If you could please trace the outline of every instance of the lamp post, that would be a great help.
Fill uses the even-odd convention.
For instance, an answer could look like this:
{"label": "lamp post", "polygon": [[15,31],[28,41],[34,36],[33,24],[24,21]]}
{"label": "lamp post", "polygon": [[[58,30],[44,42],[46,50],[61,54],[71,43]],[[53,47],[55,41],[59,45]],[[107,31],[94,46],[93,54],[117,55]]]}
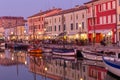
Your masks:
{"label": "lamp post", "polygon": [[26,30],[24,30],[24,41],[26,38]]}
{"label": "lamp post", "polygon": [[79,37],[81,41],[81,30],[82,26],[80,22],[79,27]]}

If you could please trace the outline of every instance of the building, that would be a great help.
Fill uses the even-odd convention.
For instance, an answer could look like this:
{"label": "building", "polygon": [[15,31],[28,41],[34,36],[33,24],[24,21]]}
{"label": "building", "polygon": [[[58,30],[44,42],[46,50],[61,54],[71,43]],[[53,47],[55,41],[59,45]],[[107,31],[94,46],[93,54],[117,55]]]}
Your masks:
{"label": "building", "polygon": [[60,11],[62,10],[59,8],[52,8],[54,9],[44,11],[40,11],[40,12],[29,17],[28,18],[29,34],[30,36],[31,41],[33,39],[43,39],[45,29],[45,25],[48,23],[46,23],[44,18],[47,16],[55,14],[59,12]]}
{"label": "building", "polygon": [[116,13],[117,17],[117,41],[119,41],[120,43],[120,0],[116,0],[116,5],[117,3],[116,7],[117,5],[117,15]]}
{"label": "building", "polygon": [[2,16],[4,17],[0,17],[0,27],[3,27],[4,29],[4,35],[6,40],[16,40],[18,37],[17,26],[24,26],[24,18],[23,17],[19,17],[7,16]]}
{"label": "building", "polygon": [[68,41],[71,41],[76,39],[80,39],[80,38],[84,40],[87,39],[87,24],[86,19],[87,21],[86,14],[86,7],[84,6],[77,6],[75,7],[70,9],[64,10],[63,10],[60,12],[54,15],[49,16],[48,15],[45,19],[48,24],[46,28],[46,33],[48,36],[48,38],[52,38],[53,39],[58,37],[56,36],[58,36],[65,32],[66,34],[67,32],[66,36],[64,36],[65,39],[66,37]]}
{"label": "building", "polygon": [[98,43],[103,40],[106,40],[108,44],[109,43],[113,43],[116,42],[116,36],[117,28],[116,23],[117,25],[116,18],[116,0],[92,0],[84,4],[88,7],[87,11],[87,15],[88,31],[89,35],[88,36],[90,41]]}

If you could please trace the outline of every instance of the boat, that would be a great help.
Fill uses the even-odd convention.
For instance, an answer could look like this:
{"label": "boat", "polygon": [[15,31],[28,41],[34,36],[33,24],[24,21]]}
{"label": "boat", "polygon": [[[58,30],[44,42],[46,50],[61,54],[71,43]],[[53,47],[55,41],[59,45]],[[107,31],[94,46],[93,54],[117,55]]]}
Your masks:
{"label": "boat", "polygon": [[76,56],[76,50],[75,49],[71,49],[61,48],[54,48],[52,49],[52,53],[53,55],[66,56]]}
{"label": "boat", "polygon": [[96,51],[97,52],[93,51],[87,50],[82,50],[81,53],[85,59],[94,60],[98,61],[102,61],[102,59],[103,53],[98,52]]}
{"label": "boat", "polygon": [[52,49],[48,47],[43,47],[42,49],[44,53],[51,53],[52,51]]}
{"label": "boat", "polygon": [[107,70],[112,73],[115,74],[115,75],[120,77],[120,53],[116,52],[114,54],[107,56],[103,56],[103,61],[105,65]]}
{"label": "boat", "polygon": [[42,49],[38,48],[40,47],[37,47],[33,46],[35,47],[31,46],[28,50],[28,53],[33,54],[41,54],[43,52]]}

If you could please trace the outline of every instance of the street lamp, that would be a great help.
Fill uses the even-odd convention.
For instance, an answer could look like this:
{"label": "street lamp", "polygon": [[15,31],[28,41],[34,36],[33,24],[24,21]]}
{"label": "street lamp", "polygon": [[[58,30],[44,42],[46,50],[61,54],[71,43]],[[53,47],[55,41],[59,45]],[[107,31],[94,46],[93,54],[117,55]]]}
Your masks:
{"label": "street lamp", "polygon": [[80,39],[81,41],[81,30],[82,26],[80,22],[79,27],[79,31]]}

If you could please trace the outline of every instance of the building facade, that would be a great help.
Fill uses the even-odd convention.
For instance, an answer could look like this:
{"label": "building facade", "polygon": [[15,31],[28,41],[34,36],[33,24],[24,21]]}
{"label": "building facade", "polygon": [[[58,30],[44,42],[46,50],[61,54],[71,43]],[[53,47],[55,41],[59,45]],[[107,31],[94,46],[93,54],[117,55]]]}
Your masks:
{"label": "building facade", "polygon": [[40,11],[40,12],[29,17],[28,18],[29,33],[30,37],[31,40],[35,38],[38,39],[43,39],[44,32],[45,30],[45,26],[47,23],[46,24],[44,18],[47,16],[58,13],[58,12],[62,10],[59,8],[55,8],[53,9],[44,11]]}
{"label": "building facade", "polygon": [[4,29],[4,36],[6,40],[16,40],[18,38],[17,31],[17,26],[24,26],[24,18],[23,17],[19,17],[7,16],[2,16],[4,17],[0,17],[0,27],[3,27]]}
{"label": "building facade", "polygon": [[46,28],[47,31],[46,32],[47,35],[49,35],[48,38],[52,38],[53,39],[57,37],[58,35],[58,38],[60,34],[66,32],[67,34],[66,33],[67,40],[71,41],[76,39],[80,39],[80,38],[85,40],[86,38],[87,40],[87,24],[86,19],[87,21],[86,14],[86,7],[84,6],[77,6],[75,7],[70,9],[64,10],[54,15],[48,16],[45,18],[46,22],[48,22],[48,24]]}
{"label": "building facade", "polygon": [[90,41],[99,43],[100,41],[105,40],[108,42],[106,43],[113,43],[117,41],[116,37],[117,33],[116,35],[117,30],[117,26],[116,23],[117,25],[116,16],[116,0],[91,0],[91,1],[84,4],[88,7],[87,11],[87,15],[88,31],[89,35],[88,36]]}
{"label": "building facade", "polygon": [[116,7],[117,5],[117,14],[116,12],[117,18],[117,41],[119,41],[120,43],[120,0],[116,0],[116,5],[117,3]]}

